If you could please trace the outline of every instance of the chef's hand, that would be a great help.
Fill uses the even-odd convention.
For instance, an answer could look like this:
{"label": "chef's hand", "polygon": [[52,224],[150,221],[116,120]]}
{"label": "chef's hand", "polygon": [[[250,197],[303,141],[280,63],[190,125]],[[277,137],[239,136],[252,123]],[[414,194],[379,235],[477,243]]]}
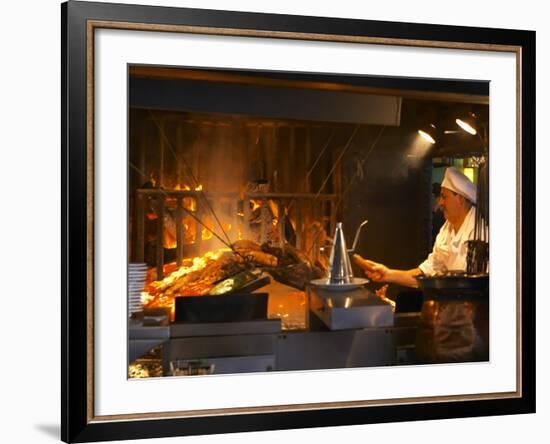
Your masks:
{"label": "chef's hand", "polygon": [[356,264],[364,270],[368,278],[375,282],[386,282],[389,274],[389,269],[385,265],[368,260],[361,257],[360,255],[354,254],[353,258]]}

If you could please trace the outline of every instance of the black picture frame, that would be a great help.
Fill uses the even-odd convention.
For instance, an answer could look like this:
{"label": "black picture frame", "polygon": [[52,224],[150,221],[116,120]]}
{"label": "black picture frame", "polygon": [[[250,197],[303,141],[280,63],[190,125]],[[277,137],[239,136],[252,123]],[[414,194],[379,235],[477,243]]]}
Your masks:
{"label": "black picture frame", "polygon": [[[535,412],[536,389],[535,384],[535,111],[535,32],[527,31],[297,16],[69,1],[61,5],[62,41],[62,166],[62,314],[62,388],[61,435],[64,442],[82,442],[146,438],[345,425],[530,413]],[[519,56],[518,74],[521,81],[518,95],[520,99],[518,148],[519,152],[521,213],[520,259],[521,277],[518,289],[522,294],[519,320],[521,393],[496,399],[458,400],[407,404],[391,403],[384,405],[262,412],[241,412],[236,414],[123,420],[101,420],[93,416],[93,401],[90,397],[90,339],[93,335],[93,312],[90,305],[90,264],[94,254],[90,249],[93,227],[90,211],[91,168],[88,148],[92,143],[89,121],[92,117],[89,105],[88,79],[91,74],[88,42],[93,29],[89,25],[91,21],[118,22],[128,24],[150,24],[272,33],[284,33],[331,38],[364,37],[389,41],[424,41],[442,47],[451,46],[457,42],[467,45],[502,45],[514,48]]]}

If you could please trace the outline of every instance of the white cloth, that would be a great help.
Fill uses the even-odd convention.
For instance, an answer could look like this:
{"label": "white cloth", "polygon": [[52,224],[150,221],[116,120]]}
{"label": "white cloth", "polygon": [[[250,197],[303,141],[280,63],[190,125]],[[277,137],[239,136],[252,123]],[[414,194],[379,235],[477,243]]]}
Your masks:
{"label": "white cloth", "polygon": [[431,276],[449,271],[466,271],[467,265],[466,261],[468,248],[466,241],[473,239],[474,235],[475,221],[475,207],[471,207],[462,224],[458,232],[455,231],[452,225],[447,221],[442,226],[436,238],[432,252],[424,262],[418,266],[426,276]]}
{"label": "white cloth", "polygon": [[448,167],[445,171],[444,179],[440,186],[450,190],[464,197],[474,204],[476,203],[476,187],[474,183],[470,179],[457,169],[453,167]]}

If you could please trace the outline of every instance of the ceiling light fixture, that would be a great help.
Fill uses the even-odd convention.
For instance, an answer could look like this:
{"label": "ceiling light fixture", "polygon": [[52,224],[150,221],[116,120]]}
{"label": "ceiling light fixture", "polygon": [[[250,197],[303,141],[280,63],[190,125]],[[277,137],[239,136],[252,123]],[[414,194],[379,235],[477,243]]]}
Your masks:
{"label": "ceiling light fixture", "polygon": [[476,135],[477,133],[475,122],[476,118],[475,114],[469,112],[468,116],[456,119],[456,122],[460,128],[461,128],[468,133],[472,135]]}
{"label": "ceiling light fixture", "polygon": [[425,140],[432,144],[436,144],[436,128],[434,124],[429,124],[429,125],[418,130],[418,134]]}

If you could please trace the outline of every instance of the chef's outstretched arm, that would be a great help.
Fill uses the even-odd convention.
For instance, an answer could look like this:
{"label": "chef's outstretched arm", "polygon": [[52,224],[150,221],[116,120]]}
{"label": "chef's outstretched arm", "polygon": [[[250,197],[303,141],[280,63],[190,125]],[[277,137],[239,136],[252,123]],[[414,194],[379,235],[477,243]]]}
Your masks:
{"label": "chef's outstretched arm", "polygon": [[375,282],[390,283],[398,284],[404,286],[417,288],[418,284],[415,277],[421,275],[422,271],[418,268],[407,270],[403,270],[391,269],[382,264],[378,263],[362,258],[360,255],[354,254],[353,258],[356,264],[360,266],[365,272],[368,278]]}

